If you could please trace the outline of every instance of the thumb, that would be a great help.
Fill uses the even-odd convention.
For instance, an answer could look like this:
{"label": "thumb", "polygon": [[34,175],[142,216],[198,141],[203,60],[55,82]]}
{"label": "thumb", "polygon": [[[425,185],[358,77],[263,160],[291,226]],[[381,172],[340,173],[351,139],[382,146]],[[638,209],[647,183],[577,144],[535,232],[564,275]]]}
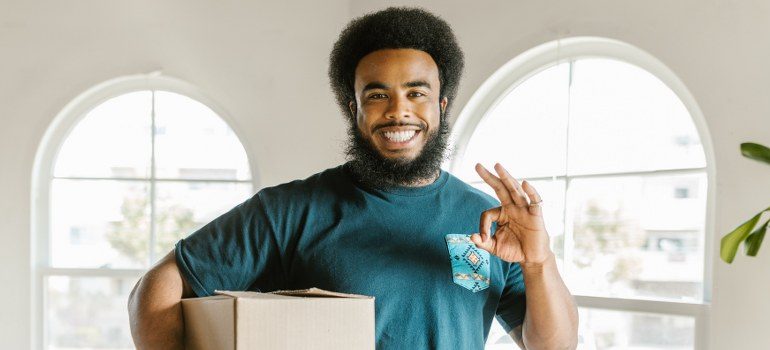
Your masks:
{"label": "thumb", "polygon": [[471,240],[477,247],[487,251],[493,254],[495,243],[496,242],[495,237],[491,237],[485,241],[483,241],[480,234],[476,233],[473,233],[470,238]]}

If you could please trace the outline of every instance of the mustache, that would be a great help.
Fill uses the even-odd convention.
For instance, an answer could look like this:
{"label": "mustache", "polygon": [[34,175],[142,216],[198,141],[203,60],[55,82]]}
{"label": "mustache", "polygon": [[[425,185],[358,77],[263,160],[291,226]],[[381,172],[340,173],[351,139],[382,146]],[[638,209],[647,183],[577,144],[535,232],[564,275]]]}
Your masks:
{"label": "mustache", "polygon": [[375,126],[372,131],[373,133],[383,128],[388,127],[410,126],[414,126],[419,128],[421,131],[425,131],[427,129],[427,125],[423,123],[408,123],[400,122],[392,121],[394,122],[383,123],[385,124],[380,124]]}

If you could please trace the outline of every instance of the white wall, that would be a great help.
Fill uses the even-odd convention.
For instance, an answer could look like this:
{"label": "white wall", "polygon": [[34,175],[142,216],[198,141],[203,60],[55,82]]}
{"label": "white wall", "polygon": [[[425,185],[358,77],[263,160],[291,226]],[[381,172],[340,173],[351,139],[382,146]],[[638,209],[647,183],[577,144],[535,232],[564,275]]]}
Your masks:
{"label": "white wall", "polygon": [[[163,73],[195,84],[226,109],[236,121],[259,168],[260,185],[265,186],[305,176],[340,162],[345,129],[327,86],[326,69],[329,47],[350,16],[383,7],[390,2],[340,0],[279,5],[274,2],[108,1],[40,1],[0,0],[0,224],[0,340],[2,348],[19,349],[30,347],[30,187],[34,155],[45,130],[62,107],[81,92],[98,83],[114,77],[163,69]],[[603,36],[628,42],[657,56],[683,80],[701,106],[714,143],[716,166],[716,235],[714,239],[714,262],[711,349],[764,349],[770,347],[770,333],[763,330],[770,322],[770,273],[770,253],[763,250],[755,260],[741,256],[730,266],[718,260],[718,238],[770,202],[770,168],[740,157],[738,143],[751,140],[770,144],[770,40],[770,2],[760,0],[746,1],[640,1],[596,0],[488,1],[471,6],[469,1],[414,1],[446,18],[452,25],[467,55],[465,77],[454,110],[455,117],[476,88],[493,72],[511,58],[536,45],[563,37],[582,35]]]}

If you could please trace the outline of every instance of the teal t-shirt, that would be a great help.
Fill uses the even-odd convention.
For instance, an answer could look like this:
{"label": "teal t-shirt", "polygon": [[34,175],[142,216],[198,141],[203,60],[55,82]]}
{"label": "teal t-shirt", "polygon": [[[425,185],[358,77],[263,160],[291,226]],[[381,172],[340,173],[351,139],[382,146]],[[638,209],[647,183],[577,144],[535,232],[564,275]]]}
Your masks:
{"label": "teal t-shirt", "polygon": [[434,183],[418,188],[400,187],[384,190],[367,187],[355,180],[345,164],[307,178],[264,189],[176,244],[176,260],[185,278],[197,296],[209,296],[216,290],[245,290],[268,291],[316,287],[333,291],[375,296],[375,332],[377,349],[483,349],[494,316],[507,331],[521,324],[525,313],[524,283],[519,264],[505,262],[492,255],[489,259],[489,288],[474,292],[453,282],[452,264],[445,239],[446,234],[470,234],[478,231],[480,215],[484,210],[499,206],[499,202],[444,171]]}

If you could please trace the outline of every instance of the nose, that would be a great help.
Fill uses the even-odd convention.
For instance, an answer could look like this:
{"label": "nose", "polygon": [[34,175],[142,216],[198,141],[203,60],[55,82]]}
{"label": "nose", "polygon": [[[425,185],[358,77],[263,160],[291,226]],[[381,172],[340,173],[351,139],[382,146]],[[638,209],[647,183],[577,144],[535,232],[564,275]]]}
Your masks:
{"label": "nose", "polygon": [[406,97],[400,96],[395,96],[389,99],[388,107],[384,116],[388,119],[394,120],[398,120],[404,118],[408,119],[412,117],[412,111],[411,107],[410,102]]}

